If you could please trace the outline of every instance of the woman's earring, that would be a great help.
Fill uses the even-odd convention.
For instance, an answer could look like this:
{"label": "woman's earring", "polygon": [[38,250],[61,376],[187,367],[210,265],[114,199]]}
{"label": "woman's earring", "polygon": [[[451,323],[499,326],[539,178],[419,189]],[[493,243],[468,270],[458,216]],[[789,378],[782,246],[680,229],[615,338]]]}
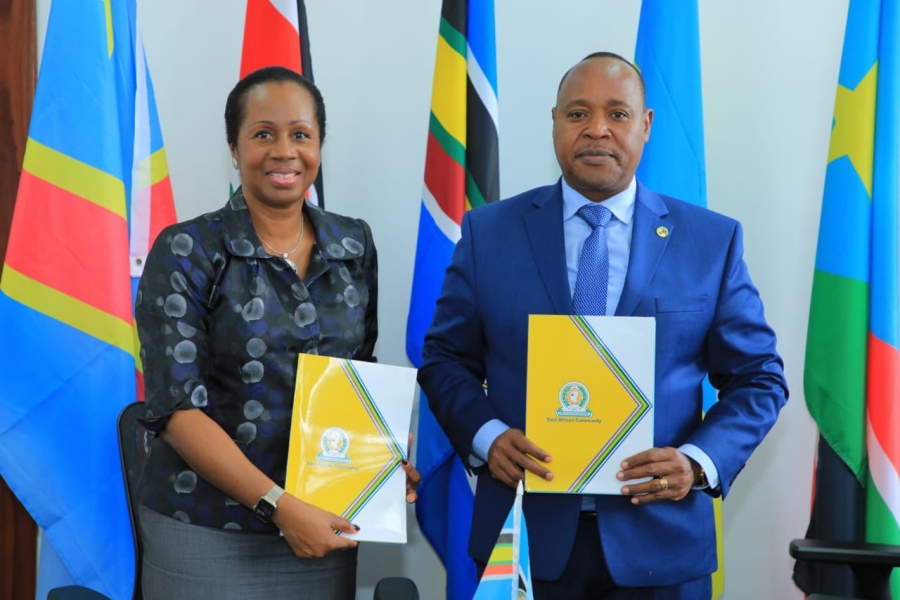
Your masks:
{"label": "woman's earring", "polygon": [[238,168],[238,164],[237,159],[233,154],[232,156],[232,164],[234,169],[237,170]]}

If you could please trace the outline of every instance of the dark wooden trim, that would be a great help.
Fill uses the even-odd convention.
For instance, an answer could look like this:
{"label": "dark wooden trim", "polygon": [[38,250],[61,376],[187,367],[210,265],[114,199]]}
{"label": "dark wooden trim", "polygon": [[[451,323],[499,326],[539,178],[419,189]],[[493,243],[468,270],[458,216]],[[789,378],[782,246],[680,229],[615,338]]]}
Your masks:
{"label": "dark wooden trim", "polygon": [[[4,259],[30,120],[37,77],[36,68],[36,12],[34,0],[0,0],[0,39],[2,43],[0,54],[0,266]],[[36,551],[37,533],[36,525],[4,482],[0,479],[0,600],[16,600],[35,597],[37,561]]]}

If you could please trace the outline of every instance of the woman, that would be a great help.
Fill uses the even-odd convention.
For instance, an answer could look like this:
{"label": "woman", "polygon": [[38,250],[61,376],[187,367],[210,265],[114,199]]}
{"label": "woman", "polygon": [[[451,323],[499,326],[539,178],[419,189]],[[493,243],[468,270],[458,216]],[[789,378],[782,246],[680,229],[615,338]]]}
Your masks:
{"label": "woman", "polygon": [[[142,478],[140,520],[143,548],[142,587],[146,598],[354,598],[357,543],[334,533],[358,530],[348,521],[283,492],[297,357],[300,352],[371,361],[377,334],[377,260],[370,229],[365,222],[329,213],[303,201],[316,177],[325,133],[325,108],[316,86],[289,69],[270,67],[253,72],[240,81],[228,96],[225,113],[227,141],[243,183],[223,209],[163,230],[148,257],[137,298],[136,313],[145,376],[148,429],[157,433]],[[414,500],[419,474],[405,461],[409,501]]]}

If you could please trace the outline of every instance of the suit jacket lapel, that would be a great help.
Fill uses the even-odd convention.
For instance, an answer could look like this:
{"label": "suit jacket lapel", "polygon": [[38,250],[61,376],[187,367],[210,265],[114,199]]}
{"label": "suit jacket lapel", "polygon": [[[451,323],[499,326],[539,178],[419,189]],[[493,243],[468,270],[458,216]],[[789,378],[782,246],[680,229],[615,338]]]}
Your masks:
{"label": "suit jacket lapel", "polygon": [[525,224],[535,264],[556,312],[560,314],[574,314],[567,276],[563,227],[562,220],[562,201],[561,184],[556,185],[536,193],[532,201],[532,210],[525,215]]}
{"label": "suit jacket lapel", "polygon": [[629,264],[621,297],[615,313],[618,317],[632,315],[640,300],[644,296],[666,248],[670,237],[674,231],[674,225],[664,218],[669,212],[661,197],[638,182]]}

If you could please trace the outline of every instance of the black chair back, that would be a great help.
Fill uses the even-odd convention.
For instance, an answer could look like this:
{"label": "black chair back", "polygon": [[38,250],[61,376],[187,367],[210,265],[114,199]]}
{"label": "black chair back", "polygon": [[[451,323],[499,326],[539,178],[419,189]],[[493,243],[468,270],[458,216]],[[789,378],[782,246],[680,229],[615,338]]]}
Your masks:
{"label": "black chair back", "polygon": [[387,577],[382,579],[378,582],[374,591],[374,600],[419,600],[419,595],[417,587],[413,581],[404,577]]}
{"label": "black chair back", "polygon": [[140,424],[138,420],[144,418],[146,411],[145,405],[141,402],[135,402],[125,407],[119,415],[117,426],[120,456],[124,482],[135,546],[135,565],[134,600],[142,600],[141,586],[140,581],[142,558],[142,547],[140,537],[138,506],[138,482],[149,451],[149,439],[146,431]]}

